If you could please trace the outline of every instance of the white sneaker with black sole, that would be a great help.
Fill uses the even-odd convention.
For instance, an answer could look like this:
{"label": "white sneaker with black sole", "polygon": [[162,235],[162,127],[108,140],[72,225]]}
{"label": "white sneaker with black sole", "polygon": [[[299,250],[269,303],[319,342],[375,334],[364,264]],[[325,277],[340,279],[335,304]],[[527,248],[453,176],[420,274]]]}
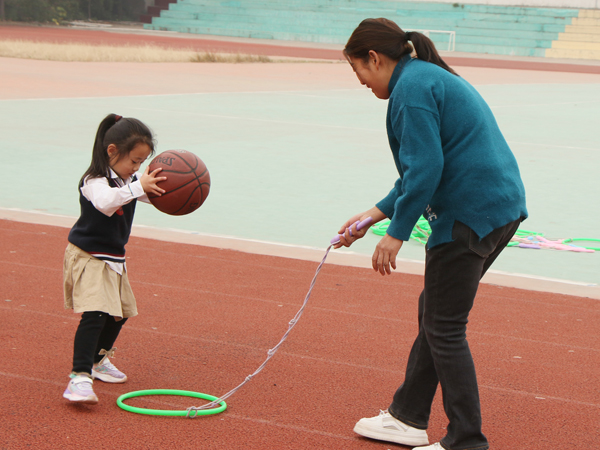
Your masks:
{"label": "white sneaker with black sole", "polygon": [[428,445],[429,442],[426,430],[418,429],[405,424],[392,416],[386,411],[380,411],[379,416],[368,418],[363,418],[358,421],[354,428],[354,432],[361,435],[369,438],[411,446]]}

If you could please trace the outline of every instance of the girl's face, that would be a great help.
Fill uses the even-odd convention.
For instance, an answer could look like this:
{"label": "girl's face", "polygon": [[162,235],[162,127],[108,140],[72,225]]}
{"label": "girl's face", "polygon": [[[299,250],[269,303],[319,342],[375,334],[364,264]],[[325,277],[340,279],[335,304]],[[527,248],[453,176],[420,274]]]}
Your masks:
{"label": "girl's face", "polygon": [[348,56],[347,59],[361,84],[371,89],[374,95],[380,99],[388,99],[390,95],[388,88],[389,83],[395,64],[391,65],[390,59],[373,51],[369,51],[369,60],[366,63],[361,59]]}
{"label": "girl's face", "polygon": [[141,165],[148,157],[152,152],[149,146],[144,143],[139,143],[132,149],[128,155],[124,155],[119,158],[117,147],[113,144],[109,145],[107,150],[109,157],[109,164],[111,168],[121,179],[125,180],[132,176],[139,170]]}

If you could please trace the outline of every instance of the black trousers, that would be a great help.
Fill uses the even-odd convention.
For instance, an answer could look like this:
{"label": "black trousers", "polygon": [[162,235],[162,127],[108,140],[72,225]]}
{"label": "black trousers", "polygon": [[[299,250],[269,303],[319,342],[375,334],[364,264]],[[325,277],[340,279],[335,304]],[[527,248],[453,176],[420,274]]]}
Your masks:
{"label": "black trousers", "polygon": [[127,319],[116,321],[113,316],[103,312],[97,311],[83,312],[74,340],[73,365],[73,373],[86,373],[91,374],[93,364],[98,363],[104,356],[98,354],[102,349],[109,350],[113,347],[123,325]]}
{"label": "black trousers", "polygon": [[449,421],[446,435],[441,441],[443,448],[453,450],[473,449],[484,450],[489,448],[488,442],[481,430],[481,416],[479,394],[474,363],[466,337],[467,322],[481,278],[508,243],[518,228],[521,219],[494,230],[482,240],[466,225],[456,221],[453,230],[453,241],[427,250],[424,289],[420,296],[418,313],[419,331],[409,356],[404,382],[398,389],[389,408],[390,414],[401,421],[419,429],[427,429],[431,407],[438,384],[441,385],[444,409]]}

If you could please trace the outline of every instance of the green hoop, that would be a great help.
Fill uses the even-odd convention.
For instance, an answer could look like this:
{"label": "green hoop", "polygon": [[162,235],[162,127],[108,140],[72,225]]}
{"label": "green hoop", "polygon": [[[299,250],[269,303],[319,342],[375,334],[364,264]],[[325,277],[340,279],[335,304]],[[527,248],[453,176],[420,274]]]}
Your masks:
{"label": "green hoop", "polygon": [[124,410],[135,413],[142,414],[160,416],[184,416],[195,417],[198,415],[210,415],[223,412],[228,407],[224,400],[218,403],[222,406],[214,408],[202,410],[167,410],[149,409],[130,406],[123,403],[124,400],[135,397],[157,395],[174,395],[198,398],[211,401],[216,401],[218,397],[206,394],[191,391],[164,389],[155,389],[151,390],[143,390],[130,392],[122,395],[117,399],[117,405]]}
{"label": "green hoop", "polygon": [[[581,241],[600,242],[600,239],[592,238],[569,238],[563,240],[563,244],[570,242],[579,241]],[[591,250],[600,251],[600,247],[594,247],[580,246],[589,250]]]}
{"label": "green hoop", "polygon": [[371,226],[370,230],[375,234],[380,236],[384,236],[389,225],[391,221],[389,219],[381,222],[377,224]]}

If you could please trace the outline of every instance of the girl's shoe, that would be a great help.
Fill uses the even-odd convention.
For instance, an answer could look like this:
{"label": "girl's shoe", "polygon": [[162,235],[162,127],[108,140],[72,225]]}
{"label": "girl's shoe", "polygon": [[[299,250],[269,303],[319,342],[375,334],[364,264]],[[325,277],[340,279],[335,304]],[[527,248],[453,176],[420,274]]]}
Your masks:
{"label": "girl's shoe", "polygon": [[92,387],[93,381],[89,376],[77,375],[72,375],[71,379],[63,395],[63,397],[73,402],[88,404],[94,404],[98,403],[98,398],[94,392]]}
{"label": "girl's shoe", "polygon": [[419,447],[414,447],[413,450],[445,450],[441,445],[440,443],[435,443],[429,446]]}
{"label": "girl's shoe", "polygon": [[93,366],[92,371],[92,377],[108,383],[123,383],[127,381],[127,376],[116,368],[110,361],[107,354],[101,361]]}

